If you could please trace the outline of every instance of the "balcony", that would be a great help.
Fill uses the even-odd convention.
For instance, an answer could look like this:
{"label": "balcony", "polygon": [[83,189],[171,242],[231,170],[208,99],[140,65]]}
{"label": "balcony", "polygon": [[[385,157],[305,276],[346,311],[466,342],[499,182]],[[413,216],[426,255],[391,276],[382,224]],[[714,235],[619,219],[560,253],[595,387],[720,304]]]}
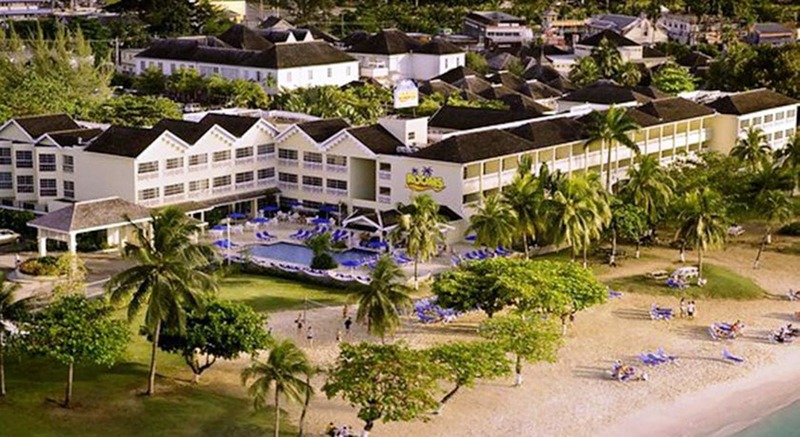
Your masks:
{"label": "balcony", "polygon": [[273,160],[275,157],[275,153],[271,153],[267,154],[257,155],[257,162],[267,162]]}
{"label": "balcony", "polygon": [[327,188],[326,192],[329,196],[330,195],[338,197],[347,197],[348,193],[349,192],[345,189],[331,188]]}
{"label": "balcony", "polygon": [[304,169],[317,170],[321,170],[323,169],[323,165],[322,163],[310,162],[305,162],[303,163],[303,167]]}
{"label": "balcony", "polygon": [[255,188],[257,184],[253,181],[242,183],[238,183],[234,186],[237,191],[242,190],[250,190]]}
{"label": "balcony", "polygon": [[364,77],[377,78],[383,78],[388,77],[389,73],[389,69],[385,66],[381,65],[370,65],[366,66],[360,66],[360,76]]}
{"label": "balcony", "polygon": [[278,188],[282,190],[298,190],[299,186],[297,183],[293,183],[280,181],[279,183],[278,181]]}
{"label": "balcony", "polygon": [[391,180],[391,172],[389,171],[379,171],[379,179],[382,180]]}
{"label": "balcony", "polygon": [[379,195],[378,198],[378,202],[382,204],[391,204],[391,196],[381,195]]}
{"label": "balcony", "polygon": [[142,200],[138,202],[141,205],[147,207],[152,207],[160,205],[162,203],[160,199],[158,198],[153,198],[155,199]]}
{"label": "balcony", "polygon": [[210,190],[208,189],[204,189],[206,190],[201,190],[193,191],[188,194],[188,198],[191,199],[200,199],[208,197],[210,194]]}
{"label": "balcony", "polygon": [[295,159],[291,159],[279,158],[278,160],[278,164],[282,166],[293,167],[298,167],[299,165],[299,161]]}
{"label": "balcony", "polygon": [[164,172],[164,176],[167,177],[174,176],[183,175],[185,172],[184,168],[176,168],[174,169],[165,170]]}
{"label": "balcony", "polygon": [[261,179],[257,181],[256,185],[260,188],[265,187],[271,187],[275,185],[276,180],[273,176],[272,178]]}
{"label": "balcony", "polygon": [[322,186],[308,185],[303,185],[301,189],[305,192],[314,193],[321,193],[324,191],[323,190]]}
{"label": "balcony", "polygon": [[224,194],[233,191],[233,186],[229,185],[227,186],[217,187],[212,189],[212,194],[215,195]]}
{"label": "balcony", "polygon": [[466,179],[463,181],[463,185],[464,193],[480,192],[480,177],[474,177],[472,178]]}
{"label": "balcony", "polygon": [[212,168],[215,169],[231,167],[232,163],[231,164],[231,160],[226,160],[224,161],[215,162],[212,164]]}
{"label": "balcony", "polygon": [[343,173],[347,172],[347,165],[339,165],[327,163],[325,169],[326,167],[326,171],[331,172]]}
{"label": "balcony", "polygon": [[207,164],[202,164],[194,165],[189,167],[189,173],[193,173],[198,172],[205,171],[209,169],[209,165],[206,163]]}
{"label": "balcony", "polygon": [[160,174],[157,170],[153,172],[144,173],[140,173],[136,176],[138,181],[143,181],[150,180],[158,178]]}
{"label": "balcony", "polygon": [[164,196],[164,203],[169,204],[174,203],[181,202],[186,200],[186,194],[175,194],[177,195]]}
{"label": "balcony", "polygon": [[239,158],[235,159],[235,165],[238,166],[251,164],[255,162],[255,158],[253,157],[247,157],[245,158]]}

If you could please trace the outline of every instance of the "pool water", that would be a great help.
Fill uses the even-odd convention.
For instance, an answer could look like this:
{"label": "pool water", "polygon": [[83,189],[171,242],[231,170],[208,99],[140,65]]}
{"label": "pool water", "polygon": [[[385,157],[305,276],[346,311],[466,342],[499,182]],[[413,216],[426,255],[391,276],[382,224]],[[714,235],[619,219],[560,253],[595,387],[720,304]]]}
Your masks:
{"label": "pool water", "polygon": [[[305,246],[291,243],[280,242],[272,244],[251,246],[249,252],[251,256],[309,266],[313,257],[313,251],[309,248]],[[344,251],[330,253],[339,265],[345,261],[355,260],[359,261],[365,258],[369,258],[374,256],[375,252],[358,249],[349,249]]]}

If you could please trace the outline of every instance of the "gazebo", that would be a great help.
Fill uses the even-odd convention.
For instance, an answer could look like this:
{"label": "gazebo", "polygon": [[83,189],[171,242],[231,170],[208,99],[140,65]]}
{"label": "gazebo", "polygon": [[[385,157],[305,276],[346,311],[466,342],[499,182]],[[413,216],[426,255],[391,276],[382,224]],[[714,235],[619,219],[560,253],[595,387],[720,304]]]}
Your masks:
{"label": "gazebo", "polygon": [[133,237],[133,225],[145,223],[151,221],[151,212],[148,208],[128,202],[117,197],[76,202],[66,207],[52,212],[28,222],[28,226],[37,229],[39,256],[47,256],[47,239],[66,242],[70,253],[77,252],[77,235],[97,231],[106,231],[106,239],[108,246],[120,246]]}

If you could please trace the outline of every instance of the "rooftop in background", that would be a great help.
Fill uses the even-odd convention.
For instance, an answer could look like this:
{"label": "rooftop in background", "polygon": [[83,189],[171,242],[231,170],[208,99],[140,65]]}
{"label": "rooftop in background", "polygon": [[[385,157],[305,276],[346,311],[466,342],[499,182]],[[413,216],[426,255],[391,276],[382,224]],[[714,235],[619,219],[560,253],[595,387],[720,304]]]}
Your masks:
{"label": "rooftop in background", "polygon": [[602,26],[611,29],[623,30],[637,21],[640,17],[618,14],[602,14],[591,17],[590,21],[593,26],[598,27]]}
{"label": "rooftop in background", "polygon": [[33,139],[35,139],[46,133],[79,129],[83,128],[75,122],[71,117],[65,114],[51,114],[53,115],[31,116],[15,117],[12,120]]}
{"label": "rooftop in background", "polygon": [[782,24],[773,22],[767,22],[763,23],[757,23],[753,25],[753,32],[764,35],[764,34],[783,35],[794,35],[795,31],[792,29]]}
{"label": "rooftop in background", "polygon": [[800,103],[800,101],[764,88],[727,95],[706,104],[710,107],[720,113],[725,114],[742,115],[779,107]]}
{"label": "rooftop in background", "polygon": [[590,103],[607,105],[629,103],[633,102],[644,103],[648,102],[653,99],[630,88],[619,85],[612,81],[608,80],[598,80],[598,81],[565,95],[561,100],[572,102]]}
{"label": "rooftop in background", "polygon": [[638,46],[641,45],[625,37],[610,29],[604,29],[604,30],[582,39],[577,42],[578,45],[581,45],[594,47],[599,46],[603,39],[607,40],[618,47],[633,46]]}
{"label": "rooftop in background", "polygon": [[641,106],[629,110],[629,115],[635,119],[642,126],[649,126],[706,116],[710,116],[714,114],[713,110],[703,105],[678,97],[667,98],[654,100]]}
{"label": "rooftop in background", "polygon": [[100,135],[104,130],[97,128],[82,128],[77,129],[49,132],[46,134],[61,147],[72,147],[80,145],[84,145],[89,141]]}
{"label": "rooftop in background", "polygon": [[62,232],[72,232],[96,229],[103,229],[108,226],[124,224],[131,222],[139,222],[151,220],[150,209],[114,197],[114,198],[99,199],[77,202],[30,221],[28,225],[35,228],[40,228]]}
{"label": "rooftop in background", "polygon": [[467,18],[489,25],[495,25],[503,23],[507,23],[526,24],[526,19],[503,12],[497,11],[472,11],[467,16]]}
{"label": "rooftop in background", "polygon": [[398,148],[406,146],[380,124],[365,126],[347,129],[347,132],[368,148],[374,153],[379,154],[392,155],[397,153]]}
{"label": "rooftop in background", "polygon": [[531,119],[538,117],[530,113],[491,109],[477,108],[446,105],[439,109],[431,118],[428,124],[430,128],[436,128],[452,130],[465,130],[478,128]]}
{"label": "rooftop in background", "polygon": [[345,120],[338,118],[326,119],[302,123],[296,126],[318,143],[320,143],[326,140],[343,129],[350,127],[350,126]]}
{"label": "rooftop in background", "polygon": [[535,121],[507,130],[508,132],[525,139],[531,142],[536,148],[540,148],[582,140],[587,138],[584,125],[578,121],[568,118],[556,118],[548,120]]}
{"label": "rooftop in background", "polygon": [[411,155],[417,158],[456,163],[468,163],[526,151],[535,148],[534,144],[520,137],[501,130],[495,129],[484,131],[453,136],[426,147]]}

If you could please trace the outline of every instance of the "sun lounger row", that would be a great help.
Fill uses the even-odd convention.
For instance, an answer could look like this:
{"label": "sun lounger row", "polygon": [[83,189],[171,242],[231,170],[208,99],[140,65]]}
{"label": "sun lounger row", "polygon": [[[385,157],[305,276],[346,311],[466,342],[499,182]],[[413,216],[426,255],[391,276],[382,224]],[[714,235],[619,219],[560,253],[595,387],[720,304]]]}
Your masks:
{"label": "sun lounger row", "polygon": [[738,321],[732,325],[727,323],[712,323],[708,330],[709,333],[714,340],[721,340],[734,339],[741,335],[741,333],[745,325],[739,321]]}
{"label": "sun lounger row", "polygon": [[646,352],[639,354],[638,358],[642,361],[643,364],[650,366],[655,366],[670,363],[674,363],[677,359],[677,357],[666,354],[663,348],[659,348],[655,353],[651,352]]}
{"label": "sun lounger row", "polygon": [[341,241],[346,240],[349,236],[350,232],[344,229],[338,229],[333,232],[331,236],[334,243],[337,243]]}
{"label": "sun lounger row", "polygon": [[414,302],[414,312],[416,313],[418,320],[422,323],[434,323],[442,321],[449,322],[455,319],[459,314],[455,310],[448,308],[443,308],[436,303],[436,297],[422,299]]}
{"label": "sun lounger row", "polygon": [[672,308],[663,308],[657,307],[655,304],[651,307],[650,314],[651,319],[656,320],[669,320],[674,317]]}
{"label": "sun lounger row", "polygon": [[271,241],[277,239],[277,237],[273,235],[266,231],[261,231],[263,232],[256,232],[255,234],[255,238],[260,241]]}

